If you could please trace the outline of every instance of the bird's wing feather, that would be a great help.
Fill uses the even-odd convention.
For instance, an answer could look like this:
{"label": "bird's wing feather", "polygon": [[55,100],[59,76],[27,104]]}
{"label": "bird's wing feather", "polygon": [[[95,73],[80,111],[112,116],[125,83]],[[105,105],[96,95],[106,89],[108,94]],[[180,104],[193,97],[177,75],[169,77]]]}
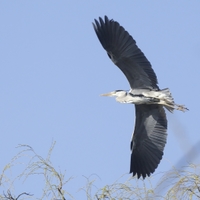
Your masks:
{"label": "bird's wing feather", "polygon": [[134,134],[133,134],[131,142],[131,160],[130,173],[133,173],[133,177],[136,173],[139,179],[140,175],[145,179],[146,175],[150,176],[150,174],[154,172],[161,160],[162,159],[164,147],[166,143],[167,133],[167,124],[166,115],[164,109],[162,105],[155,105],[136,105],[136,118]]}
{"label": "bird's wing feather", "polygon": [[131,87],[133,89],[141,88],[158,89],[157,82],[157,78],[155,73],[152,68],[150,63],[142,52],[137,46],[135,41],[132,37],[117,21],[109,20],[107,16],[105,16],[105,21],[101,18],[99,18],[99,23],[96,19],[94,24],[93,22],[94,29],[102,45],[107,52],[109,56],[112,60],[121,70],[125,75],[128,80]]}

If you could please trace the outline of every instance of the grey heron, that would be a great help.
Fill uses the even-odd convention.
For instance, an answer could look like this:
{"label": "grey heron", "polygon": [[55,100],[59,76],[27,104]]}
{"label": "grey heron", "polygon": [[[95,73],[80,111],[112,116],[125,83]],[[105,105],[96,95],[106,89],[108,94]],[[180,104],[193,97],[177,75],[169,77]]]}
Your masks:
{"label": "grey heron", "polygon": [[164,107],[171,112],[175,109],[183,111],[189,110],[183,105],[175,104],[172,96],[168,88],[161,90],[159,89],[158,84],[157,77],[149,62],[143,53],[138,47],[135,40],[132,37],[117,21],[109,20],[107,16],[103,19],[99,17],[99,21],[95,19],[93,26],[97,36],[104,49],[106,50],[109,57],[113,62],[124,74],[128,80],[131,88],[129,92],[122,90],[118,90],[102,95],[105,96],[115,96],[117,102],[135,104],[135,115],[136,115],[134,131],[131,138],[131,152],[130,173],[133,173],[134,177],[137,173],[137,178],[149,176],[155,171],[162,158],[167,136],[167,121]]}

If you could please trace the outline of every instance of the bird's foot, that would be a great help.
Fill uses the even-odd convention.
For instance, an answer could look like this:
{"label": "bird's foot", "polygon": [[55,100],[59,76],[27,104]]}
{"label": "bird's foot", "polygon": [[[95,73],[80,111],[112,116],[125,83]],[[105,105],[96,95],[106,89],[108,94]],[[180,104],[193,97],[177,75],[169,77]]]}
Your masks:
{"label": "bird's foot", "polygon": [[176,110],[179,110],[184,112],[190,110],[187,108],[183,105],[181,105],[175,104],[176,108]]}

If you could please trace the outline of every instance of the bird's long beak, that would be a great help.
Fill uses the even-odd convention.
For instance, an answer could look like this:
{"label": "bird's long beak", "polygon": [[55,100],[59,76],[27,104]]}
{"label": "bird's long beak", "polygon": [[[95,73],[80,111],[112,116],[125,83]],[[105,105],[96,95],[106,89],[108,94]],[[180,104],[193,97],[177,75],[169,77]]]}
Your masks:
{"label": "bird's long beak", "polygon": [[114,94],[114,92],[110,92],[108,93],[102,94],[99,96],[113,96]]}

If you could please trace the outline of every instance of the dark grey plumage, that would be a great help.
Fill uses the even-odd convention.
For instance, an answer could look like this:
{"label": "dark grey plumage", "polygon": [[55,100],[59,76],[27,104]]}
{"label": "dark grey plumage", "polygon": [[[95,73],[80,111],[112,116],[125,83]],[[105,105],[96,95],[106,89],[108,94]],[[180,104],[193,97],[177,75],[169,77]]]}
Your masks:
{"label": "dark grey plumage", "polygon": [[131,89],[128,93],[122,90],[117,90],[113,92],[102,95],[105,96],[117,96],[116,100],[121,103],[134,103],[136,116],[134,133],[133,133],[131,141],[131,158],[130,173],[133,173],[133,176],[137,174],[138,179],[142,176],[144,178],[154,172],[163,156],[163,151],[166,143],[167,135],[167,123],[166,116],[163,105],[171,112],[175,109],[184,111],[188,109],[183,106],[175,104],[171,95],[169,89],[159,90],[158,83],[156,75],[150,63],[142,52],[137,46],[135,41],[123,27],[117,22],[113,20],[109,20],[105,15],[105,19],[99,18],[99,22],[95,19],[93,26],[98,38],[109,57],[119,68],[125,75],[129,82]]}
{"label": "dark grey plumage", "polygon": [[118,22],[111,20],[110,21],[106,15],[104,22],[102,18],[99,18],[99,22],[95,19],[94,29],[102,45],[107,52],[112,61],[118,66],[128,79],[131,88],[143,88],[158,89],[157,83],[158,83],[156,75],[149,62],[142,52],[137,46],[135,41],[129,33],[121,26],[120,26]]}
{"label": "dark grey plumage", "polygon": [[162,105],[157,105],[151,104],[153,105],[135,105],[136,118],[134,134],[133,133],[131,144],[131,149],[132,153],[131,156],[131,160],[130,173],[133,173],[133,177],[136,173],[139,179],[140,175],[145,179],[146,175],[150,176],[150,174],[154,172],[161,160],[163,155],[163,151],[166,143],[167,135],[166,130],[167,132],[167,122],[165,112]]}

